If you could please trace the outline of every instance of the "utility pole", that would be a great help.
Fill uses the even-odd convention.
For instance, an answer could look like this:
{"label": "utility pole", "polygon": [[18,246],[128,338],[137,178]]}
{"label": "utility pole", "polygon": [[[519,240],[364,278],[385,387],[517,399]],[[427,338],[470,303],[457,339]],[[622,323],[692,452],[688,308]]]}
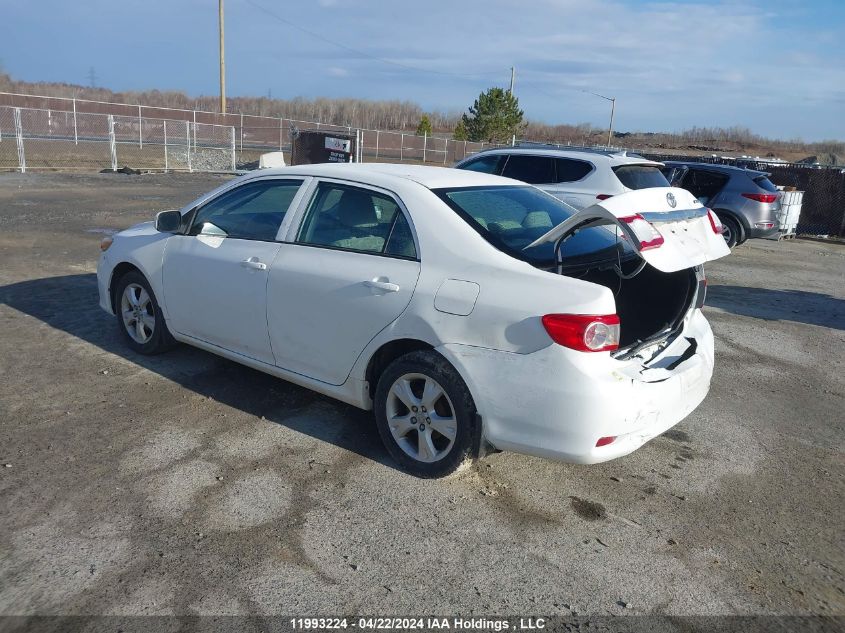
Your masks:
{"label": "utility pole", "polygon": [[515,68],[511,66],[511,75],[509,92],[512,96],[514,91],[515,77]]}
{"label": "utility pole", "polygon": [[611,142],[613,125],[615,110],[615,104],[616,98],[607,96],[587,90],[580,90],[582,92],[610,101],[612,105],[611,110],[611,114],[609,127],[608,132],[607,146],[609,147]]}
{"label": "utility pole", "polygon": [[224,36],[224,0],[219,0],[219,63],[220,85],[220,112],[226,114],[225,74]]}
{"label": "utility pole", "polygon": [[88,76],[89,82],[91,88],[96,88],[97,78],[95,69],[92,65],[89,70]]}
{"label": "utility pole", "polygon": [[615,96],[611,100],[612,105],[610,121],[608,133],[608,137],[607,146],[609,147],[611,144],[613,125],[615,109]]}

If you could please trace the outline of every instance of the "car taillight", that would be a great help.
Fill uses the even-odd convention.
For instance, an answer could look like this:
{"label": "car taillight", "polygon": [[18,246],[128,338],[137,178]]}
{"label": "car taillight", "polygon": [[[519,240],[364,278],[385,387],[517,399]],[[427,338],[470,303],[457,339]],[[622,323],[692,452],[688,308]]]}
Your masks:
{"label": "car taillight", "polygon": [[596,443],[596,447],[600,447],[608,445],[614,442],[617,436],[606,436],[598,439]]}
{"label": "car taillight", "polygon": [[554,342],[575,350],[588,352],[609,351],[617,349],[619,345],[620,331],[620,318],[616,315],[547,314],[542,317],[542,323],[545,329]]}
{"label": "car taillight", "polygon": [[724,228],[720,220],[716,214],[712,210],[708,209],[708,218],[713,232],[719,235],[723,233]]}
{"label": "car taillight", "polygon": [[755,227],[763,229],[770,229],[774,227],[774,223],[772,222],[757,222],[759,223],[755,223]]}
{"label": "car taillight", "polygon": [[746,198],[759,202],[764,203],[774,203],[778,198],[778,194],[774,193],[767,193],[763,194],[757,193],[742,193],[741,195]]}
{"label": "car taillight", "polygon": [[664,243],[664,238],[654,226],[638,214],[619,218],[620,221],[628,225],[632,230],[640,242],[639,250],[643,251],[659,247]]}
{"label": "car taillight", "polygon": [[595,196],[597,200],[602,201],[610,198],[614,196],[611,194],[599,194]]}

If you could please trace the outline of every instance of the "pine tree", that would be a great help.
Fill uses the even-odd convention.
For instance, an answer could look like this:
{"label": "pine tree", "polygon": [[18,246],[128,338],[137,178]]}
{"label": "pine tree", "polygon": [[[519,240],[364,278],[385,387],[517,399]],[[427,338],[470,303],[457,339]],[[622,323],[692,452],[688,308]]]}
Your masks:
{"label": "pine tree", "polygon": [[469,140],[467,130],[462,118],[457,123],[454,130],[453,135],[453,139],[457,141],[465,141]]}
{"label": "pine tree", "polygon": [[461,122],[465,128],[468,140],[501,143],[510,141],[513,135],[519,135],[524,127],[523,120],[524,112],[519,109],[518,99],[508,91],[501,88],[494,87],[479,95],[473,106],[469,108],[469,113],[462,116]]}
{"label": "pine tree", "polygon": [[432,136],[432,126],[428,116],[424,114],[421,118],[415,132],[416,136]]}

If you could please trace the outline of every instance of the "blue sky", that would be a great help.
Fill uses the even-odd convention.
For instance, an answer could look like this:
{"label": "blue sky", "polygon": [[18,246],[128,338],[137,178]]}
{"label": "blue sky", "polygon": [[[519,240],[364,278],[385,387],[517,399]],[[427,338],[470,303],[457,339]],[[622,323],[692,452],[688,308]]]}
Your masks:
{"label": "blue sky", "polygon": [[[845,0],[675,0],[669,3],[657,0],[430,0],[423,2],[376,0],[226,0],[227,87],[229,95],[318,96],[413,100],[430,109],[464,110],[486,86],[507,85],[511,65],[517,68],[516,92],[528,118],[553,123],[607,125],[610,104],[582,90],[617,97],[616,130],[673,131],[693,126],[744,126],[767,136],[816,140],[845,137]],[[0,59],[6,72],[19,79],[87,83],[88,68],[95,67],[99,84],[117,90],[158,88],[183,90],[191,94],[217,93],[217,0],[85,0],[73,3],[62,0],[0,0],[4,25]],[[304,33],[283,19],[319,35]]]}

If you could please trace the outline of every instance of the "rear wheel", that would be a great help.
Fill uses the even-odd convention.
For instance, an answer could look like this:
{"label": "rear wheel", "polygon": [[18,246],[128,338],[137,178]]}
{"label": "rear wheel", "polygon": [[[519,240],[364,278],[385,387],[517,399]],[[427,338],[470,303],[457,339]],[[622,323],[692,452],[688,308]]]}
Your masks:
{"label": "rear wheel", "polygon": [[375,415],[379,433],[390,455],[408,472],[421,477],[441,477],[454,472],[466,461],[477,456],[480,434],[475,421],[476,415],[475,407],[466,385],[451,365],[437,352],[428,350],[409,353],[393,361],[379,378],[375,396]]}
{"label": "rear wheel", "polygon": [[168,329],[154,294],[144,276],[132,270],[118,280],[115,289],[115,310],[119,328],[132,351],[147,355],[158,354],[171,348],[175,342]]}
{"label": "rear wheel", "polygon": [[731,217],[726,215],[719,215],[719,218],[724,228],[723,232],[723,236],[728,246],[732,248],[736,246],[740,240],[742,234],[738,222]]}

